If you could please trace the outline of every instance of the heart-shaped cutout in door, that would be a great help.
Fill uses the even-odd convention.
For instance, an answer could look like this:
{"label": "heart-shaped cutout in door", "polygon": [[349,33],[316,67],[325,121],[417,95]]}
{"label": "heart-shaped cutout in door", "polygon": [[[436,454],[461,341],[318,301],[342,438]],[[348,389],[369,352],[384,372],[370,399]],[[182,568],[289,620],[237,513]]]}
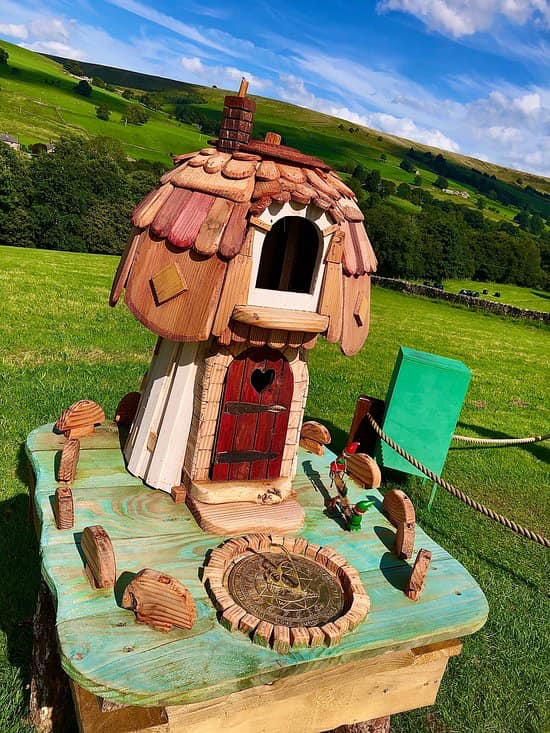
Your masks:
{"label": "heart-shaped cutout in door", "polygon": [[256,392],[260,394],[271,385],[274,379],[275,375],[274,369],[262,370],[258,368],[252,372],[251,379],[251,383]]}

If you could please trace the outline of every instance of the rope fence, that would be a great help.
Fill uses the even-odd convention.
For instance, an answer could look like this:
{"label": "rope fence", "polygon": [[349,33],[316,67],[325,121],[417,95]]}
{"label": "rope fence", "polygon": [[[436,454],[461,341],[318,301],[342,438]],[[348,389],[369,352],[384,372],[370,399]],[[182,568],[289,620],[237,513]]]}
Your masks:
{"label": "rope fence", "polygon": [[[526,528],[496,512],[473,499],[463,492],[430,470],[409,454],[386,434],[369,412],[365,415],[375,433],[396,452],[435,483],[470,507],[519,535],[544,547],[550,548],[550,540],[528,528]],[[531,438],[515,439],[524,442],[535,442],[548,438],[538,435],[536,439]]]}

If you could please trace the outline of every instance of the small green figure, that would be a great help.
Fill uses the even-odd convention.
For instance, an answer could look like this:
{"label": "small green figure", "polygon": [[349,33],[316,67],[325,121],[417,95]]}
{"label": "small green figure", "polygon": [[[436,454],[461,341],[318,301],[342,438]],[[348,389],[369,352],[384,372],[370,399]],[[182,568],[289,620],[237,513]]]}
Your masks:
{"label": "small green figure", "polygon": [[370,501],[362,500],[353,505],[352,510],[351,516],[349,518],[349,531],[359,531],[361,528],[361,523],[363,514],[367,511],[369,507],[376,503],[372,500]]}

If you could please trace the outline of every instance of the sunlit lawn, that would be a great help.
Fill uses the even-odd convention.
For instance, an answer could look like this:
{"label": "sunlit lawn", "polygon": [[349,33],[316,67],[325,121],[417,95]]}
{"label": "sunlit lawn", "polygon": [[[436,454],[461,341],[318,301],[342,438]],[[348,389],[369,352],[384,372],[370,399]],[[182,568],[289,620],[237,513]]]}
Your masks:
{"label": "sunlit lawn", "polygon": [[[25,468],[21,447],[30,429],[56,418],[64,407],[82,397],[96,399],[111,417],[120,396],[138,387],[156,338],[135,321],[122,303],[114,311],[107,305],[108,291],[117,260],[111,257],[0,247],[0,294],[3,312],[0,321],[0,465],[2,469],[0,487],[0,726],[2,733],[22,733],[27,701],[31,632],[28,622],[32,616],[39,575],[36,543],[27,516]],[[548,553],[472,512],[440,489],[431,514],[425,509],[430,487],[413,478],[405,484],[423,528],[465,565],[486,593],[491,611],[487,625],[465,642],[463,655],[452,660],[431,718],[425,710],[393,717],[393,732],[490,733],[547,732],[550,725],[548,714]],[[356,398],[361,392],[383,398],[400,344],[463,360],[474,374],[460,419],[459,432],[482,436],[519,436],[548,432],[550,395],[548,372],[550,341],[547,329],[377,288],[373,292],[371,335],[361,354],[349,360],[322,339],[310,355],[311,387],[307,413],[330,426],[336,447],[342,447],[349,428]],[[539,531],[549,534],[548,467],[549,447],[541,444],[522,448],[492,449],[455,448],[450,451],[444,476],[488,505]]]}

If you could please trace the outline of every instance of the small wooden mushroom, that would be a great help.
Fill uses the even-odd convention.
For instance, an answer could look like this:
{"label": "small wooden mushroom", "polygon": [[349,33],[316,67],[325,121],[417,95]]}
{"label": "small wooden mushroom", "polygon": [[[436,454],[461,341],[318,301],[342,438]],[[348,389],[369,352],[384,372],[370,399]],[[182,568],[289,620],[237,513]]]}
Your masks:
{"label": "small wooden mushroom", "polygon": [[379,466],[373,458],[364,453],[346,454],[346,470],[348,474],[365,488],[379,488],[381,484],[381,474]]}
{"label": "small wooden mushroom", "polygon": [[302,424],[299,445],[306,451],[320,456],[324,455],[325,448],[331,441],[331,435],[327,428],[320,423],[315,421],[308,421]]}
{"label": "small wooden mushroom", "polygon": [[109,588],[114,586],[116,578],[116,565],[114,552],[110,538],[105,529],[99,525],[84,527],[81,539],[81,549],[84,555],[85,561],[85,572],[93,589]]}
{"label": "small wooden mushroom", "polygon": [[396,527],[395,554],[402,559],[408,559],[412,557],[415,535],[415,512],[414,507],[409,497],[401,490],[394,489],[389,491],[385,496],[383,502],[383,508],[392,524]]}
{"label": "small wooden mushroom", "polygon": [[405,593],[409,599],[417,601],[424,588],[426,576],[430,565],[432,556],[431,552],[425,549],[420,549],[417,555],[405,592]]}
{"label": "small wooden mushroom", "polygon": [[146,568],[138,573],[125,589],[122,599],[122,607],[136,612],[136,622],[147,624],[157,630],[164,632],[170,631],[174,626],[180,628],[191,629],[196,620],[197,612],[192,596],[186,587],[176,579],[153,569]]}
{"label": "small wooden mushroom", "polygon": [[114,421],[120,425],[120,426],[129,427],[133,421],[137,412],[138,407],[141,396],[140,392],[129,392],[119,402],[116,409]]}
{"label": "small wooden mushroom", "polygon": [[102,408],[94,401],[85,399],[77,402],[65,409],[57,421],[55,426],[57,430],[62,431],[67,439],[79,438],[93,433],[95,425],[105,421],[105,414]]}
{"label": "small wooden mushroom", "polygon": [[57,529],[61,530],[73,528],[74,524],[74,512],[73,497],[71,488],[67,486],[61,486],[56,488],[53,505],[53,508]]}

